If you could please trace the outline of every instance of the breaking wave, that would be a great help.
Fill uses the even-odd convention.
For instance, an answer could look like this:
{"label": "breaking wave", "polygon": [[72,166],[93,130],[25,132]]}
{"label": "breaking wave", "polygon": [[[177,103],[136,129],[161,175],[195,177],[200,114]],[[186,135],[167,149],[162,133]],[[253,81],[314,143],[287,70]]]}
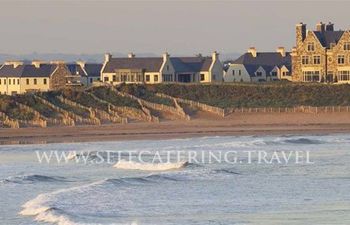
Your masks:
{"label": "breaking wave", "polygon": [[187,166],[189,162],[185,161],[181,161],[176,163],[140,163],[131,161],[121,160],[117,162],[113,167],[120,169],[133,170],[153,171],[158,171],[173,170],[182,168]]}
{"label": "breaking wave", "polygon": [[20,176],[12,176],[7,178],[0,181],[0,183],[15,183],[20,184],[27,183],[46,182],[67,182],[67,181],[64,177],[54,176],[36,175],[24,175]]}

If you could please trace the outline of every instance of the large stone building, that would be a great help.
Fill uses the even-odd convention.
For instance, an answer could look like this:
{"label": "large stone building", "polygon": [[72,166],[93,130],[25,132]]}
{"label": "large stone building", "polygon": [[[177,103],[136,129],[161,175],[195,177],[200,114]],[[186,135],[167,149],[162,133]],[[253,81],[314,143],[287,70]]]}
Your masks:
{"label": "large stone building", "polygon": [[109,54],[105,54],[105,61],[101,73],[101,81],[112,84],[127,83],[149,83],[151,84],[169,82],[198,83],[221,82],[223,79],[223,71],[222,64],[219,59],[218,53],[214,52],[211,57],[204,57],[200,55],[193,57],[170,57],[168,53],[164,53],[162,57],[137,57],[133,54],[129,54],[127,58],[114,58]]}
{"label": "large stone building", "polygon": [[300,23],[296,25],[296,46],[292,50],[292,77],[293,81],[302,82],[325,82],[350,83],[350,32],[341,30],[335,31],[334,28],[334,24],[330,23],[326,24],[318,23],[315,31],[310,31],[306,29],[306,24]]}
{"label": "large stone building", "polygon": [[248,52],[244,54],[230,64],[224,76],[224,82],[265,82],[281,80],[291,80],[291,58],[290,53],[285,51],[285,48],[281,47],[277,48],[277,52],[257,52],[255,48],[256,47],[248,48]]}

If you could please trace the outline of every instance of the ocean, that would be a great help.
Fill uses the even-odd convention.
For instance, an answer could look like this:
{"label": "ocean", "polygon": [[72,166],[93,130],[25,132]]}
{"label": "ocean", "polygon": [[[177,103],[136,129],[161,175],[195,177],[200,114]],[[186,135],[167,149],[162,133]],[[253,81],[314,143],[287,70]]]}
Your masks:
{"label": "ocean", "polygon": [[[281,224],[300,225],[325,224],[350,225],[350,134],[333,135],[274,136],[208,137],[166,140],[153,140],[106,142],[40,144],[20,145],[0,145],[0,224],[12,225],[25,224],[56,224],[60,225],[83,224],[175,225],[181,224],[196,225],[236,224],[242,225]],[[43,156],[44,151],[48,155],[52,153],[67,153],[67,160],[59,161],[54,154],[49,163]],[[155,156],[169,158],[173,161],[164,163],[154,162]],[[136,158],[130,161],[130,151],[134,155],[142,155],[144,162],[136,162]],[[183,152],[181,162],[176,155],[167,155],[167,152]],[[302,154],[298,161],[295,152]],[[195,153],[198,160],[193,160]],[[186,155],[189,151],[193,155]],[[286,160],[289,153],[291,157]]]}

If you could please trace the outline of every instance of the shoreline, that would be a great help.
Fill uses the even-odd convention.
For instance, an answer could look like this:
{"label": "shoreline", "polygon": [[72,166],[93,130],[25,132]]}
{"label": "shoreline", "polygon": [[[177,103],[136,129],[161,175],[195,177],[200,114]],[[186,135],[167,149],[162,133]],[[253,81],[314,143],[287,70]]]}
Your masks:
{"label": "shoreline", "polygon": [[113,124],[97,126],[54,127],[36,128],[0,129],[0,145],[17,144],[63,143],[86,142],[119,141],[136,140],[157,140],[213,136],[235,136],[258,135],[294,135],[313,134],[311,135],[342,133],[350,133],[350,113],[309,114],[303,113],[273,113],[259,114],[253,113],[249,114],[239,113],[230,115],[226,118],[219,118],[212,116],[202,116],[189,121],[175,120],[171,121],[169,120],[158,123],[149,123],[143,122],[124,124]]}

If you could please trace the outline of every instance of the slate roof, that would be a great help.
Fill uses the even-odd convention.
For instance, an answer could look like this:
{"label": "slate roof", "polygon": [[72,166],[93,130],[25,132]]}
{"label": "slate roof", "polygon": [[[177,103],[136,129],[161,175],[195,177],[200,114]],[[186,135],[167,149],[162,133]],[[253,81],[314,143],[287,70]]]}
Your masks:
{"label": "slate roof", "polygon": [[[113,73],[117,69],[142,69],[146,72],[159,72],[163,63],[163,58],[157,57],[144,57],[142,58],[112,58],[106,65],[103,71],[105,73]],[[212,61],[212,57],[170,57],[170,60],[174,68],[177,73],[206,71],[210,68]]]}
{"label": "slate roof", "polygon": [[50,76],[57,67],[57,65],[53,64],[43,64],[38,68],[37,68],[33,65],[23,64],[25,65],[20,65],[15,68],[11,65],[4,65],[4,66],[0,68],[0,77],[50,77]]}
{"label": "slate roof", "polygon": [[98,64],[89,63],[85,64],[85,70],[87,73],[88,77],[100,77],[101,70],[102,68],[102,64]]}
{"label": "slate roof", "polygon": [[280,67],[284,65],[290,70],[291,66],[291,56],[289,52],[286,52],[286,56],[284,58],[280,53],[276,52],[258,52],[256,57],[253,57],[251,53],[246,53],[241,56],[237,59],[232,62],[232,64],[243,64],[245,67],[250,76],[255,76],[255,72],[260,66],[264,68],[264,70],[268,73],[276,66]]}
{"label": "slate roof", "polygon": [[170,59],[174,68],[177,73],[192,72],[208,71],[212,63],[212,58],[210,57],[171,57]]}
{"label": "slate roof", "polygon": [[323,47],[330,48],[330,44],[333,43],[337,44],[340,39],[342,36],[344,32],[345,31],[313,31],[316,36],[322,45]]}
{"label": "slate roof", "polygon": [[159,72],[162,64],[163,62],[163,58],[159,57],[144,57],[140,58],[111,58],[109,62],[108,61],[103,71],[105,73],[114,73],[116,69],[142,69],[146,72]]}
{"label": "slate roof", "polygon": [[68,64],[66,65],[69,71],[70,71],[72,75],[77,75],[86,76],[86,75],[84,71],[81,67],[80,65],[76,64]]}

